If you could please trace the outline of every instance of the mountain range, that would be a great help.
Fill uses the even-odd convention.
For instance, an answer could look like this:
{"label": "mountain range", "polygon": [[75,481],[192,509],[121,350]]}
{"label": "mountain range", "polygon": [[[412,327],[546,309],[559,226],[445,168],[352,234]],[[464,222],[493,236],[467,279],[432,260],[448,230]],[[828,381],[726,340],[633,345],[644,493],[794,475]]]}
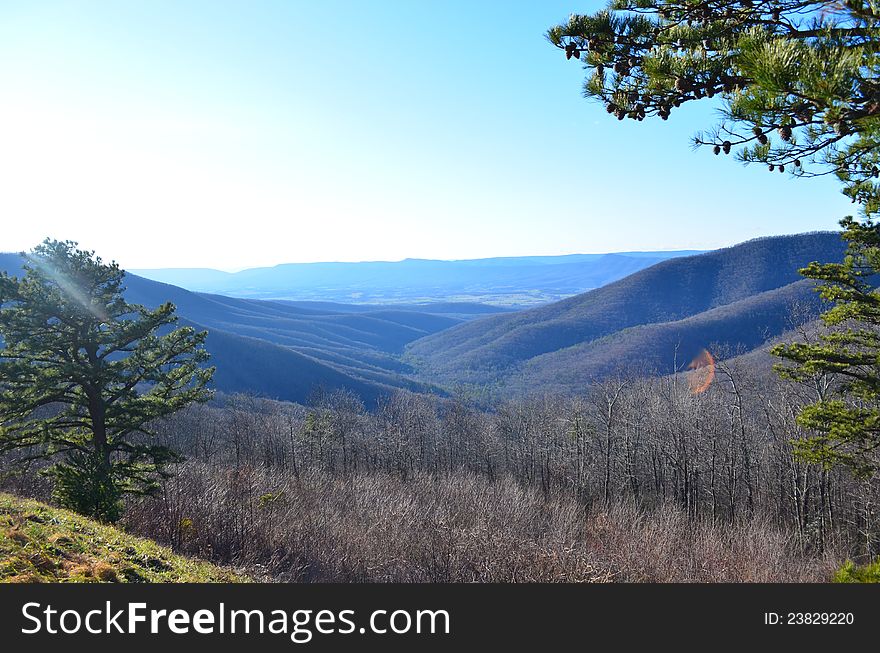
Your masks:
{"label": "mountain range", "polygon": [[[226,393],[243,392],[304,403],[316,389],[349,389],[370,403],[396,389],[403,388],[419,392],[443,392],[433,384],[415,379],[412,368],[400,358],[406,344],[421,337],[477,317],[507,310],[475,304],[440,303],[424,306],[367,307],[319,302],[294,303],[244,299],[194,292],[127,273],[125,279],[125,297],[130,302],[154,308],[168,301],[175,305],[182,324],[209,331],[206,346],[211,355],[211,364],[215,366],[214,387]],[[21,274],[22,258],[16,254],[0,254],[0,269],[14,275]]]}
{"label": "mountain range", "polygon": [[553,301],[599,287],[662,261],[699,252],[689,250],[671,251],[492,258],[454,261],[411,259],[395,262],[372,262],[350,263],[340,262],[287,264],[229,273],[211,269],[162,269],[132,270],[136,275],[197,291],[260,299],[307,300],[377,304],[406,304],[432,302],[477,302],[503,306],[523,307]]}
{"label": "mountain range", "polygon": [[[460,388],[490,398],[550,391],[579,392],[591,381],[617,372],[668,373],[685,365],[704,348],[722,356],[750,351],[791,328],[793,308],[802,320],[816,316],[822,307],[811,283],[797,274],[808,262],[841,260],[845,246],[837,233],[823,232],[760,239],[712,252],[670,258],[589,291],[521,311],[471,302],[442,301],[440,292],[429,302],[400,302],[390,305],[340,303],[323,300],[264,300],[193,291],[133,274],[126,274],[126,299],[149,306],[173,301],[182,322],[210,332],[206,344],[216,368],[215,387],[223,392],[244,392],[304,403],[317,388],[353,390],[370,406],[379,397],[399,388],[441,394]],[[472,266],[486,277],[486,290],[497,289],[488,270],[510,270],[511,258]],[[18,275],[22,266],[19,255],[0,255],[0,269]],[[589,282],[619,273],[615,258],[599,257],[613,269],[603,272],[596,266]],[[513,275],[505,289],[522,294],[522,279],[537,279],[522,271]],[[570,263],[536,262],[529,256],[525,267],[569,268]],[[373,264],[365,263],[364,271],[363,279],[372,278]],[[631,256],[632,260],[653,261],[651,256]]]}

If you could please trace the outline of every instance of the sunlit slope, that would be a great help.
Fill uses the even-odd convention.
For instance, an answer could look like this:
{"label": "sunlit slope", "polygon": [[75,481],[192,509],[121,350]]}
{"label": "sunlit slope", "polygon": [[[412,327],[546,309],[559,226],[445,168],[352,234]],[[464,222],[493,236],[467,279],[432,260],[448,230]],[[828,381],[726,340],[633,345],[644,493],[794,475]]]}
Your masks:
{"label": "sunlit slope", "polygon": [[179,556],[152,541],[130,535],[117,528],[100,524],[77,514],[0,492],[0,583],[69,582],[169,583],[242,582],[249,580],[239,575],[206,562]]}

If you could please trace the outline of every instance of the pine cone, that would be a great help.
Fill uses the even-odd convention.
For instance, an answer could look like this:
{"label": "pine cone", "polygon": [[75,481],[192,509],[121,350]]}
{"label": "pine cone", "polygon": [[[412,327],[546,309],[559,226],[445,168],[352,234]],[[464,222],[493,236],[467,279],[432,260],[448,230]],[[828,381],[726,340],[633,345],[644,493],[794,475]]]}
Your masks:
{"label": "pine cone", "polygon": [[782,140],[787,142],[791,140],[792,134],[792,130],[790,126],[784,125],[779,128],[778,131],[779,135]]}
{"label": "pine cone", "polygon": [[732,146],[730,141],[726,140],[722,143],[722,148],[725,154],[729,154]]}

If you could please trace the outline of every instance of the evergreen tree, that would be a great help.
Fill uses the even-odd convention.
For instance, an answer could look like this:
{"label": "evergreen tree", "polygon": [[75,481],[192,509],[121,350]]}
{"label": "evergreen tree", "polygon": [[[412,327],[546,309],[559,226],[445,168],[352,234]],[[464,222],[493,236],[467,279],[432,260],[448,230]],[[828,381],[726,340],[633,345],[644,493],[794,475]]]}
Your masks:
{"label": "evergreen tree", "polygon": [[736,152],[743,161],[765,163],[770,170],[805,176],[834,173],[844,182],[844,191],[870,215],[880,206],[877,181],[880,140],[880,81],[878,77],[880,42],[880,7],[858,0],[831,2],[824,0],[613,0],[607,9],[591,16],[572,15],[567,23],[549,29],[548,39],[570,58],[580,60],[589,71],[584,86],[585,96],[602,100],[607,111],[619,119],[642,120],[653,115],[665,119],[684,103],[719,96],[722,114],[720,123],[695,137],[695,145],[710,147],[715,154]]}
{"label": "evergreen tree", "polygon": [[860,222],[846,218],[844,236],[850,244],[844,262],[833,264],[814,263],[801,271],[805,276],[822,282],[819,288],[822,297],[834,305],[822,315],[822,320],[829,328],[814,341],[779,345],[770,350],[786,362],[775,367],[783,377],[798,381],[807,381],[820,375],[833,375],[842,380],[833,387],[833,393],[804,408],[798,416],[798,423],[818,434],[796,443],[797,451],[804,459],[827,466],[840,463],[847,465],[858,475],[869,476],[877,470],[880,445],[880,306],[880,295],[870,280],[880,269],[880,230],[870,221]]}
{"label": "evergreen tree", "polygon": [[833,174],[842,182],[843,192],[861,207],[861,221],[848,217],[840,222],[850,249],[844,263],[812,264],[800,272],[820,282],[819,292],[834,305],[822,318],[831,329],[816,342],[776,346],[772,352],[788,361],[776,368],[788,378],[803,379],[812,374],[833,373],[845,380],[834,388],[835,393],[803,409],[798,420],[818,435],[799,444],[801,456],[826,465],[845,463],[861,475],[875,472],[880,439],[880,297],[870,278],[880,270],[880,228],[874,218],[880,210],[880,3],[860,0],[613,0],[607,9],[590,16],[572,15],[567,23],[550,28],[547,38],[569,58],[581,61],[589,72],[584,85],[585,96],[600,100],[617,119],[669,118],[672,112],[686,102],[715,98],[721,108],[721,121],[693,138],[695,146],[710,148],[715,155],[736,153],[741,162],[766,164],[769,171],[805,177]]}
{"label": "evergreen tree", "polygon": [[149,423],[195,401],[206,401],[211,393],[205,388],[214,370],[200,366],[209,356],[202,346],[207,335],[188,327],[175,328],[174,305],[167,303],[154,310],[124,301],[123,272],[116,263],[105,264],[90,251],[79,250],[75,242],[47,240],[25,256],[24,274],[19,278],[0,274],[0,453],[24,449],[23,460],[48,459],[53,463],[46,471],[54,480],[54,496],[62,505],[105,522],[119,519],[123,494],[150,492],[167,472],[166,466],[179,458],[172,449],[152,442]]}

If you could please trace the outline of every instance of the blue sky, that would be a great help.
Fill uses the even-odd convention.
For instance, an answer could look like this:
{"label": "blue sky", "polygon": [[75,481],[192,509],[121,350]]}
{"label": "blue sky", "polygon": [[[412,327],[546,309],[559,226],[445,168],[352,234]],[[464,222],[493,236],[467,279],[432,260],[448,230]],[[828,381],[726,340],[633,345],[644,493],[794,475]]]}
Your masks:
{"label": "blue sky", "polygon": [[581,98],[582,69],[544,41],[544,31],[573,12],[588,13],[602,6],[596,2],[437,1],[67,2],[0,1],[0,205],[3,251],[27,249],[46,236],[73,239],[126,267],[211,267],[226,269],[300,261],[475,257],[721,247],[758,236],[832,228],[851,208],[833,179],[797,180],[690,148],[690,136],[715,118],[711,105],[681,108],[669,121],[618,122],[595,103]]}

